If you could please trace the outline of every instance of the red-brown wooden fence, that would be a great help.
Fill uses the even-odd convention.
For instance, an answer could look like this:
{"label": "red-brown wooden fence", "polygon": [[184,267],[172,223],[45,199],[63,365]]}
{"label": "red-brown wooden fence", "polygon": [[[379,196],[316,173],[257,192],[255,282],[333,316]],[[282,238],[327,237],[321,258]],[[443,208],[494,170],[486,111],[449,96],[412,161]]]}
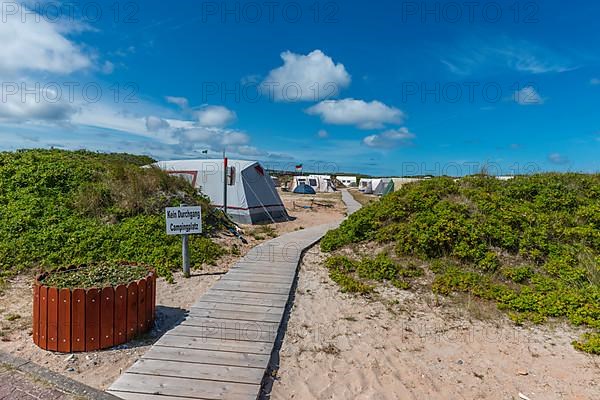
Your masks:
{"label": "red-brown wooden fence", "polygon": [[122,344],[147,331],[152,327],[155,316],[156,277],[153,271],[145,278],[125,286],[85,289],[61,289],[45,287],[43,283],[44,275],[40,275],[34,284],[33,299],[33,342],[43,349],[66,353],[99,350]]}

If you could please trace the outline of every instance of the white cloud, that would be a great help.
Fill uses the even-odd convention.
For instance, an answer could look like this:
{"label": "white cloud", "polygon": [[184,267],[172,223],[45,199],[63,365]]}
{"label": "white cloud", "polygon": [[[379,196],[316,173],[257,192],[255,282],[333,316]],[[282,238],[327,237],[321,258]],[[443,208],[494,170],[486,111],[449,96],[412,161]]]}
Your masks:
{"label": "white cloud", "polygon": [[[152,152],[158,154],[167,150],[171,155],[188,156],[192,157],[202,150],[208,150],[219,152],[225,149],[232,154],[242,154],[255,157],[264,153],[250,145],[251,139],[249,135],[242,131],[217,127],[209,127],[199,126],[197,121],[173,118],[158,117],[155,113],[160,115],[161,111],[145,104],[137,104],[140,108],[135,111],[128,111],[117,108],[110,104],[98,104],[84,105],[71,119],[75,129],[83,129],[87,131],[112,132],[117,136],[121,136],[125,140],[142,143],[142,137],[144,146],[153,145]],[[144,117],[138,116],[145,112],[151,115]]]}
{"label": "white cloud", "polygon": [[521,40],[513,40],[505,36],[501,36],[494,39],[485,41],[478,39],[466,41],[454,48],[441,50],[447,55],[440,60],[451,72],[460,75],[466,75],[495,72],[503,70],[512,70],[532,74],[559,73],[569,71],[575,68],[570,60],[563,54],[566,52],[557,52],[530,42]]}
{"label": "white cloud", "polygon": [[404,114],[400,109],[388,106],[378,101],[367,102],[350,98],[341,100],[325,100],[307,109],[306,112],[311,115],[316,115],[320,116],[323,122],[338,125],[354,125],[362,129],[377,129],[382,128],[387,124],[399,124],[403,122]]}
{"label": "white cloud", "polygon": [[342,63],[335,64],[332,59],[320,50],[315,50],[307,55],[296,54],[289,51],[281,53],[281,57],[284,63],[281,67],[271,70],[262,83],[262,87],[275,101],[318,101],[338,95],[341,89],[347,87],[352,80]]}
{"label": "white cloud", "polygon": [[119,131],[146,137],[157,138],[157,133],[147,130],[146,122],[146,118],[132,113],[122,109],[116,108],[111,104],[93,103],[88,104],[82,104],[79,108],[78,112],[70,119],[74,125]]}
{"label": "white cloud", "polygon": [[[243,157],[251,157],[256,159],[281,160],[287,159],[288,160],[294,159],[294,157],[288,154],[282,153],[278,153],[261,150],[254,146],[242,145],[243,146],[238,146],[235,150],[236,153]],[[268,167],[270,165],[265,165]]]}
{"label": "white cloud", "polygon": [[197,127],[188,129],[180,129],[175,132],[175,136],[179,138],[181,143],[186,144],[192,143],[193,147],[207,147],[212,150],[219,151],[225,148],[231,151],[235,151],[239,148],[247,149],[247,146],[250,141],[250,136],[243,132],[232,130],[228,130],[212,127]]}
{"label": "white cloud", "polygon": [[237,153],[246,156],[258,157],[267,155],[267,153],[263,151],[260,150],[254,146],[242,145],[237,148]]}
{"label": "white cloud", "polygon": [[514,93],[513,98],[516,103],[520,105],[540,105],[545,103],[545,99],[541,97],[534,87],[530,86],[527,86],[519,90]]}
{"label": "white cloud", "polygon": [[[0,29],[0,73],[16,73],[22,71],[48,72],[66,74],[89,67],[91,63],[90,58],[82,52],[82,50],[65,36],[70,31],[82,29],[76,25],[57,22],[50,22],[44,18],[37,18],[31,14],[30,10],[18,2],[0,2],[2,10]],[[12,12],[13,7],[17,7],[16,12]]]}
{"label": "white cloud", "polygon": [[155,116],[148,116],[146,119],[146,127],[148,131],[153,132],[158,132],[158,131],[170,128],[170,124],[165,120]]}
{"label": "white cloud", "polygon": [[323,129],[322,129],[317,132],[317,136],[322,139],[324,139],[328,137],[329,135],[327,131]]}
{"label": "white cloud", "polygon": [[559,165],[569,164],[569,159],[565,156],[559,153],[552,153],[548,155],[548,159],[551,163]]}
{"label": "white cloud", "polygon": [[135,46],[130,46],[126,48],[120,48],[113,53],[111,54],[113,54],[120,57],[125,57],[129,55],[130,54],[135,54],[136,50]]}
{"label": "white cloud", "polygon": [[114,64],[113,63],[109,61],[105,61],[101,69],[101,72],[104,74],[108,75],[113,73],[115,68]]}
{"label": "white cloud", "polygon": [[600,78],[593,78],[590,80],[590,84],[595,86],[596,85],[600,85]]}
{"label": "white cloud", "polygon": [[195,112],[199,125],[209,127],[222,127],[230,124],[234,122],[238,118],[235,112],[225,107],[221,106],[205,106],[199,110]]}
{"label": "white cloud", "polygon": [[134,108],[123,109],[112,104],[106,103],[80,104],[78,112],[70,118],[74,129],[101,132],[112,132],[117,135],[121,134],[124,140],[140,141],[144,138],[146,145],[153,142],[158,148],[162,145],[169,147],[170,151],[179,151],[181,155],[193,155],[196,151],[208,149],[219,152],[225,148],[228,152],[235,153],[240,149],[247,152],[251,139],[247,133],[237,130],[214,126],[200,126],[198,121],[171,117],[167,119],[164,115],[174,116],[171,110],[154,106],[148,103],[141,102],[136,104]]}
{"label": "white cloud", "polygon": [[176,105],[183,109],[187,108],[189,105],[189,103],[187,99],[183,97],[167,96],[166,95],[165,99],[168,103]]}
{"label": "white cloud", "polygon": [[[67,122],[73,114],[77,111],[76,107],[61,97],[61,94],[52,89],[38,87],[34,84],[27,84],[21,85],[5,83],[2,104],[0,108],[0,119],[7,121],[29,122],[33,121],[60,122]],[[27,92],[22,92],[22,87],[26,88]]]}
{"label": "white cloud", "polygon": [[412,145],[412,140],[416,136],[405,127],[403,127],[398,129],[385,131],[379,134],[369,135],[362,140],[364,144],[370,147],[387,149],[402,146]]}

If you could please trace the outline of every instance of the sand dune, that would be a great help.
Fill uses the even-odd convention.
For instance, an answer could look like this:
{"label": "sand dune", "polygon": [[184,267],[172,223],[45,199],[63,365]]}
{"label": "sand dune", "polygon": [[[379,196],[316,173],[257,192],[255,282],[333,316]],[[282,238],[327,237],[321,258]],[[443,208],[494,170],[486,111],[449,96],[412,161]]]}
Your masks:
{"label": "sand dune", "polygon": [[388,288],[380,290],[380,299],[371,300],[341,293],[320,264],[324,256],[315,248],[305,256],[301,269],[295,301],[280,354],[280,365],[271,393],[271,399],[495,399],[518,399],[521,392],[532,400],[571,399],[600,399],[600,357],[587,355],[576,351],[569,343],[581,333],[563,325],[522,328],[518,327],[497,312],[493,320],[484,321],[476,319],[446,299],[436,300],[430,292],[417,293]]}

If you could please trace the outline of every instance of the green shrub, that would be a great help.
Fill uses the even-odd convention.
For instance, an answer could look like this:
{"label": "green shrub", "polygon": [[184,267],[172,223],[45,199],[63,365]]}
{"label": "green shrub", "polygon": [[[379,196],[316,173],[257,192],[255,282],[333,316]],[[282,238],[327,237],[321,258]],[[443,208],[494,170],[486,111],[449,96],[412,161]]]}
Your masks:
{"label": "green shrub", "polygon": [[[557,317],[566,318],[572,323],[594,329],[587,341],[577,347],[593,353],[597,340],[600,322],[600,174],[560,174],[552,173],[517,177],[506,182],[481,174],[456,181],[448,178],[435,178],[408,185],[350,216],[339,228],[328,233],[321,244],[322,251],[333,251],[342,247],[375,240],[385,245],[393,245],[398,256],[429,260],[430,269],[436,274],[432,287],[434,292],[446,295],[456,292],[463,292],[496,302],[499,308],[508,312],[512,319],[519,323],[527,321],[538,323]],[[358,277],[377,281],[385,279],[402,287],[406,287],[401,268],[388,258],[380,255],[373,259],[365,258],[352,264]]]}
{"label": "green shrub", "polygon": [[328,258],[325,262],[325,266],[330,270],[337,270],[341,271],[345,273],[350,273],[356,271],[357,263],[351,259],[345,256],[333,256]]}
{"label": "green shrub", "polygon": [[366,293],[371,291],[373,287],[362,283],[360,279],[374,281],[388,281],[396,287],[403,289],[408,289],[411,284],[404,279],[422,276],[423,270],[411,265],[403,267],[391,259],[387,254],[382,252],[378,254],[375,258],[370,258],[366,257],[359,261],[355,261],[348,257],[338,255],[329,257],[325,262],[325,266],[330,272],[330,276],[335,282],[339,284],[344,292],[364,292],[356,289],[364,288]]}
{"label": "green shrub", "polygon": [[600,333],[589,333],[584,335],[581,341],[574,341],[573,344],[575,348],[579,350],[584,352],[593,354],[600,355]]}
{"label": "green shrub", "polygon": [[330,278],[339,285],[342,292],[365,294],[372,292],[373,287],[363,283],[349,275],[339,270],[334,269],[329,272]]}
{"label": "green shrub", "polygon": [[394,280],[398,275],[399,269],[398,265],[385,254],[381,253],[374,258],[364,258],[359,264],[357,269],[358,275],[362,278],[379,281],[386,280]]}
{"label": "green shrub", "polygon": [[506,278],[516,283],[524,283],[531,278],[533,274],[533,270],[530,266],[524,265],[526,266],[510,267],[506,267],[502,268],[502,275]]}
{"label": "green shrub", "polygon": [[332,251],[350,243],[362,241],[372,237],[375,230],[375,224],[373,212],[373,206],[369,205],[352,214],[352,218],[348,218],[342,222],[340,229],[333,230],[326,233],[321,242],[320,246],[323,251]]}
{"label": "green shrub", "polygon": [[487,252],[482,259],[478,261],[477,266],[481,271],[491,273],[496,271],[500,267],[500,262],[498,258],[495,253],[491,252]]}
{"label": "green shrub", "polygon": [[[156,268],[159,274],[170,279],[171,270],[180,267],[181,243],[179,236],[166,236],[164,222],[164,207],[185,203],[203,205],[204,230],[208,235],[222,224],[204,196],[199,195],[193,187],[183,179],[174,177],[156,169],[138,167],[153,161],[149,158],[123,154],[102,154],[83,151],[39,150],[0,153],[0,278],[10,276],[24,269],[42,267],[50,269],[63,265],[110,261],[128,261],[144,263]],[[192,266],[214,262],[224,251],[206,236],[193,235],[190,240]]]}
{"label": "green shrub", "polygon": [[49,287],[74,289],[75,288],[101,288],[111,286],[125,285],[139,280],[144,278],[149,275],[149,270],[144,266],[139,266],[112,262],[114,263],[102,263],[87,265],[82,265],[75,269],[55,272],[50,274],[43,280],[43,284]]}

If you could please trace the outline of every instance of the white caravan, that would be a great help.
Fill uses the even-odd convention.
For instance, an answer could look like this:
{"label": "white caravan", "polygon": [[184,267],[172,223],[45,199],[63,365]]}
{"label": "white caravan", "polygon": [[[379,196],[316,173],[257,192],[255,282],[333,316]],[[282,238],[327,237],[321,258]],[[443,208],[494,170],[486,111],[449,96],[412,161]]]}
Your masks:
{"label": "white caravan", "polygon": [[356,187],[357,185],[357,177],[355,176],[338,176],[336,177],[344,186],[349,187]]}

